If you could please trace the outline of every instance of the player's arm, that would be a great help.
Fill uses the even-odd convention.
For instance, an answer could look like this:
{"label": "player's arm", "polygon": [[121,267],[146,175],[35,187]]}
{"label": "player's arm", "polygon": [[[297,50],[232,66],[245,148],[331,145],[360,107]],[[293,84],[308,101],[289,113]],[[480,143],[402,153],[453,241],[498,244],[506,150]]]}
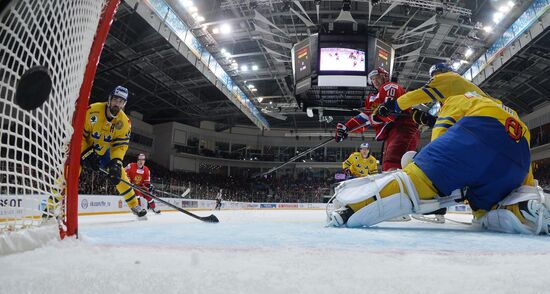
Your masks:
{"label": "player's arm", "polygon": [[370,121],[368,116],[366,113],[362,112],[348,120],[345,124],[347,131],[349,132],[353,131],[355,133],[363,132],[367,130],[370,125]]}
{"label": "player's arm", "polygon": [[353,155],[353,154],[349,156],[342,164],[342,169],[345,170],[350,168],[353,163],[352,159]]}
{"label": "player's arm", "polygon": [[[441,89],[444,88],[443,81],[439,75],[436,75],[425,85],[418,89],[408,92],[401,96],[397,100],[397,107],[401,110],[405,110],[415,105],[431,102],[441,102],[445,98]],[[449,83],[448,79],[446,82]]]}
{"label": "player's arm", "polygon": [[131,127],[129,123],[123,124],[122,128],[115,133],[116,135],[111,142],[110,150],[111,160],[117,159],[122,161],[128,149],[130,139]]}
{"label": "player's arm", "polygon": [[460,96],[455,96],[447,101],[445,107],[441,111],[433,127],[431,140],[434,140],[441,136],[461,118],[465,115],[466,110],[469,109],[471,104],[469,99],[462,95]]}
{"label": "player's arm", "polygon": [[90,107],[88,107],[88,109],[86,113],[84,125],[82,142],[81,147],[81,154],[87,149],[91,146],[91,142],[90,138],[92,127],[91,129],[90,116]]}
{"label": "player's arm", "polygon": [[144,187],[145,187],[149,190],[151,190],[151,176],[149,168],[145,166],[144,169],[144,179],[143,183]]}
{"label": "player's arm", "polygon": [[373,158],[375,157],[371,155],[372,159],[373,159],[373,163],[371,167],[369,167],[369,174],[377,174],[378,172],[378,164],[376,158]]}

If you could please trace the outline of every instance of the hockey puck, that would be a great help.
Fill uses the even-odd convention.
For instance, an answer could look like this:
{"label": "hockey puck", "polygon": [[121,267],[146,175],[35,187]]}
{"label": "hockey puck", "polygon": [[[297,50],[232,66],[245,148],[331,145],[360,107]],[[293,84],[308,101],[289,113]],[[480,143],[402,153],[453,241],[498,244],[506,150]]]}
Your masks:
{"label": "hockey puck", "polygon": [[29,111],[33,110],[41,106],[48,98],[52,89],[52,81],[50,73],[46,67],[42,66],[36,66],[27,70],[21,77],[17,84],[16,89],[14,102],[23,109]]}

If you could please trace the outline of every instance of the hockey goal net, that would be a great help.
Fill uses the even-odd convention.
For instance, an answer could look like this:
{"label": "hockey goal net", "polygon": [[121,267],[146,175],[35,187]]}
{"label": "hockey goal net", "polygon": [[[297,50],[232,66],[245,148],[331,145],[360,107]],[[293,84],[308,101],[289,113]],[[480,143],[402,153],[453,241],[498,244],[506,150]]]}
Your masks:
{"label": "hockey goal net", "polygon": [[[0,247],[7,247],[11,241],[7,241],[14,232],[31,231],[50,223],[58,237],[76,234],[77,225],[79,157],[84,117],[98,60],[119,0],[12,0],[6,5],[0,5],[0,79],[0,124],[2,128],[0,146]],[[22,105],[27,98],[31,102],[34,97],[23,97],[15,99],[21,77],[31,69],[39,66],[48,70],[51,80],[51,91],[46,101],[36,108],[26,111]],[[48,206],[48,197],[60,199],[54,206]]]}

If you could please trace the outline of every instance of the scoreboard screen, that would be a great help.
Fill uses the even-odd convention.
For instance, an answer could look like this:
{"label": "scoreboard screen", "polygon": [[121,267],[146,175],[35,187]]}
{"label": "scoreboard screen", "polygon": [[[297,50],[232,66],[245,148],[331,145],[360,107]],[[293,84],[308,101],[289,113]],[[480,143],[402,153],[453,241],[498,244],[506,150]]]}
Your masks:
{"label": "scoreboard screen", "polygon": [[295,45],[292,52],[293,58],[294,78],[296,82],[301,80],[311,75],[311,63],[312,57],[309,39],[305,39]]}

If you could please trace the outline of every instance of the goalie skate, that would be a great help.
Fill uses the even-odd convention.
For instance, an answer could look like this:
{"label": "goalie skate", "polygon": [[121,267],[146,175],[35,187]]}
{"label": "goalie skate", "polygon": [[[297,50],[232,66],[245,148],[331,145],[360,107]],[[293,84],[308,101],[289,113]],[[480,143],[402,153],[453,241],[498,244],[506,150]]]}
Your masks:
{"label": "goalie skate", "polygon": [[411,215],[411,217],[417,220],[428,222],[441,224],[445,223],[445,219],[444,215],[434,215],[433,217],[419,214],[415,214]]}

